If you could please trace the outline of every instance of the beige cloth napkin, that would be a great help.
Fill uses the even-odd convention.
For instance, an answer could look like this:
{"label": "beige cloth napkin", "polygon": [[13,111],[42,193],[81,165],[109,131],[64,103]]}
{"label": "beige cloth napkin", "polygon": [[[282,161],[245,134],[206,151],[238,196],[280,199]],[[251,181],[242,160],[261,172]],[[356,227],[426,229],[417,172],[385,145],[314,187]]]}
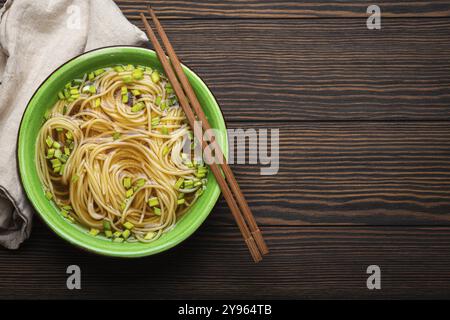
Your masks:
{"label": "beige cloth napkin", "polygon": [[16,150],[17,135],[22,115],[28,102],[37,88],[46,77],[60,65],[77,55],[95,48],[114,45],[141,45],[147,38],[138,28],[129,23],[112,0],[8,0],[0,12],[0,181],[0,245],[15,250],[30,234],[33,210],[22,189],[17,167]]}

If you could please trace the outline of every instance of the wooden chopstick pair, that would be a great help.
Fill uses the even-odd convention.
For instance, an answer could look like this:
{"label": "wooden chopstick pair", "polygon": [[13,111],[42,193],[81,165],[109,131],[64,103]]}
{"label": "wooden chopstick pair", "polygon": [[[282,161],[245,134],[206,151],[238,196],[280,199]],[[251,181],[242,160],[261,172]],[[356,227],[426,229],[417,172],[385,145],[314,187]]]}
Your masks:
{"label": "wooden chopstick pair", "polygon": [[[206,134],[211,127],[191,86],[183,70],[180,62],[166,34],[153,9],[149,7],[148,11],[152,19],[158,33],[166,49],[170,62],[164,52],[152,28],[143,13],[140,15],[144,25],[147,34],[154,48],[166,74],[174,90],[192,128],[197,116]],[[252,256],[255,262],[259,262],[264,254],[268,254],[268,248],[262,236],[261,232],[238,184],[223,154],[222,150],[215,149],[215,155],[220,163],[220,168],[214,161],[210,167],[231,210],[233,216],[242,234]],[[198,141],[202,141],[202,150],[208,145],[203,137],[196,137]]]}

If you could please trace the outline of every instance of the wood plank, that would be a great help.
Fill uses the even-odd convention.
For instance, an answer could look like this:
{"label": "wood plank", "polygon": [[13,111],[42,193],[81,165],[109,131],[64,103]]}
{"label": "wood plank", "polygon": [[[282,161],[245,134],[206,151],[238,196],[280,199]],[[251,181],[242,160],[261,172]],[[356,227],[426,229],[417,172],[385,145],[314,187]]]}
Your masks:
{"label": "wood plank", "polygon": [[[313,18],[336,17],[367,17],[366,11],[368,6],[374,4],[373,1],[330,1],[322,0],[310,1],[289,0],[279,1],[267,0],[263,1],[253,0],[215,0],[209,1],[197,0],[193,1],[181,0],[152,0],[151,4],[156,9],[163,19],[177,19],[244,18]],[[380,0],[375,3],[381,7],[382,17],[448,17],[450,13],[450,2],[445,0],[425,1],[418,1],[406,0],[400,1]],[[130,19],[138,19],[139,12],[145,12],[148,1],[122,0],[115,1]]]}
{"label": "wood plank", "polygon": [[[226,299],[297,298],[450,298],[448,266],[450,262],[450,228],[418,228],[300,227],[266,228],[265,233],[271,252],[262,263],[255,265],[251,261],[236,229],[206,224],[186,242],[168,252],[151,257],[131,261],[95,256],[77,249],[55,236],[38,222],[31,238],[19,252],[0,250],[0,298],[70,298],[181,299],[222,298]],[[379,265],[382,271],[381,290],[372,292],[366,289],[366,267],[373,264]],[[73,264],[79,265],[82,273],[82,290],[66,290],[66,267]]]}
{"label": "wood plank", "polygon": [[[318,225],[322,224],[407,225],[450,225],[450,122],[432,122],[352,123],[256,123],[229,123],[229,128],[247,129],[280,128],[280,170],[276,176],[260,176],[261,165],[233,165],[232,167],[252,209],[261,225]],[[226,204],[222,199],[213,214],[218,224],[233,224]]]}
{"label": "wood plank", "polygon": [[356,19],[327,19],[323,20],[288,20],[202,21],[168,21],[164,23],[180,57],[207,82],[216,96],[228,120],[266,121],[269,113],[272,121],[351,120],[450,120],[450,43],[448,39],[450,32],[450,19],[385,19],[382,31],[368,31],[363,21]]}

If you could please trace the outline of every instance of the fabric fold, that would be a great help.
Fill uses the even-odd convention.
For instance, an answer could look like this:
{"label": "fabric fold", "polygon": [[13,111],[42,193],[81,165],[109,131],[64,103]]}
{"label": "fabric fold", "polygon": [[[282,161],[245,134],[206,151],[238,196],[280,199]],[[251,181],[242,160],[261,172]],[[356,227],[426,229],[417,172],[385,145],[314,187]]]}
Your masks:
{"label": "fabric fold", "polygon": [[16,150],[17,137],[21,118],[28,102],[41,83],[59,66],[74,57],[86,51],[102,47],[116,45],[142,45],[147,39],[144,33],[126,19],[112,0],[8,0],[0,11],[0,155],[0,227],[0,245],[10,249],[16,249],[30,234],[33,209],[27,199],[21,184],[17,166]]}

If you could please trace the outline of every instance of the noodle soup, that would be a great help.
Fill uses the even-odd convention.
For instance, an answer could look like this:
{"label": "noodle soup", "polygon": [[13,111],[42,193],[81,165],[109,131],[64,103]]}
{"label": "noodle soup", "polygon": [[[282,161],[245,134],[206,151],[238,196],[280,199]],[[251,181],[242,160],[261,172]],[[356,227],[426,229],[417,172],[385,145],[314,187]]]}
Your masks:
{"label": "noodle soup", "polygon": [[164,75],[148,67],[129,65],[119,65],[112,68],[98,69],[68,83],[58,95],[59,99],[46,115],[46,119],[39,132],[36,148],[37,171],[47,198],[55,203],[68,222],[78,223],[86,227],[92,236],[102,235],[114,242],[152,242],[171,229],[177,221],[201,195],[207,186],[207,168],[200,159],[193,159],[193,135],[171,86]]}

